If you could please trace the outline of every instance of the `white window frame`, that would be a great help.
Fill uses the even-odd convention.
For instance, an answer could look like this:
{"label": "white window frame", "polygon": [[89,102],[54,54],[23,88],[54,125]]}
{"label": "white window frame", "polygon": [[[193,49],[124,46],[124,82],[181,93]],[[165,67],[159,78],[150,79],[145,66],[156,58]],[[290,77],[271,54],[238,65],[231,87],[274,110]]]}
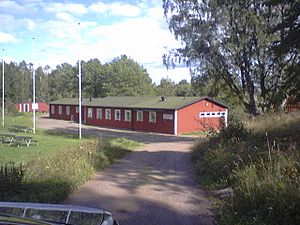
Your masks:
{"label": "white window frame", "polygon": [[55,114],[55,105],[51,105],[51,114]]}
{"label": "white window frame", "polygon": [[66,115],[70,115],[70,106],[66,106]]}
{"label": "white window frame", "polygon": [[97,108],[96,112],[97,114],[97,119],[102,119],[103,115],[102,114],[102,108]]}
{"label": "white window frame", "polygon": [[[114,120],[117,121],[121,121],[121,110],[119,109],[115,109],[114,112]],[[120,116],[117,116],[118,115]]]}
{"label": "white window frame", "polygon": [[[126,122],[130,122],[132,118],[132,111],[130,110],[125,110],[125,120]],[[129,115],[129,117],[126,116]],[[128,113],[129,113],[129,114],[128,115]]]}
{"label": "white window frame", "polygon": [[62,106],[58,106],[58,114],[61,115],[62,115]]}
{"label": "white window frame", "polygon": [[111,109],[105,109],[105,119],[107,120],[111,120]]}
{"label": "white window frame", "polygon": [[79,106],[76,106],[76,113],[79,113]]}
{"label": "white window frame", "polygon": [[[156,123],[157,117],[157,116],[155,111],[150,111],[149,114],[149,123]],[[154,116],[153,118],[154,118],[153,120],[151,115],[155,115]]]}
{"label": "white window frame", "polygon": [[[142,122],[143,122],[143,111],[142,110],[138,110],[137,113],[137,120],[135,121]],[[139,115],[140,115],[140,116],[139,117]]]}
{"label": "white window frame", "polygon": [[92,120],[93,116],[93,108],[88,108],[88,112],[87,115],[88,113],[88,118],[91,118]]}

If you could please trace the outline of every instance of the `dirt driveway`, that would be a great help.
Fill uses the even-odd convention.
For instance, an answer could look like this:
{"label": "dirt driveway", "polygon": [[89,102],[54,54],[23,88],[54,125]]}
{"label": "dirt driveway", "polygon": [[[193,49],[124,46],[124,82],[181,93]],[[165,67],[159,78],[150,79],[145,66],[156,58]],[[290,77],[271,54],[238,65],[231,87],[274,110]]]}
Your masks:
{"label": "dirt driveway", "polygon": [[[213,224],[213,219],[212,214],[209,209],[209,203],[205,196],[204,192],[196,187],[195,179],[191,165],[190,152],[190,148],[194,139],[187,137],[179,137],[168,135],[162,135],[125,131],[121,131],[84,126],[83,129],[83,134],[99,135],[106,137],[125,137],[146,143],[145,146],[130,154],[123,158],[104,170],[97,173],[93,179],[88,182],[81,188],[70,196],[65,202],[70,204],[102,208],[112,212],[121,225],[200,225]],[[37,125],[40,128],[76,133],[78,125],[70,122],[49,119],[43,118],[39,118]]]}

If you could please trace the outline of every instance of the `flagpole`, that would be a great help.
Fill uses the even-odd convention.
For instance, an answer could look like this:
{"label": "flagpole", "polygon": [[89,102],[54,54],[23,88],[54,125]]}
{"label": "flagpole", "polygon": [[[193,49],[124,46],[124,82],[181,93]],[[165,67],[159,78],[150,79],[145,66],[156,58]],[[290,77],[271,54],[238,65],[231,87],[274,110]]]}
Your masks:
{"label": "flagpole", "polygon": [[5,89],[4,80],[5,80],[4,77],[4,62],[5,64],[4,59],[4,49],[2,49],[2,54],[3,52],[2,59],[2,125],[4,128],[5,122],[4,124],[5,120],[5,109],[4,98],[5,92],[4,87]]}
{"label": "flagpole", "polygon": [[[81,63],[80,54],[80,50],[78,50],[79,56],[78,54],[79,58],[78,63],[79,75],[78,73],[79,81],[79,86],[78,84],[79,92],[79,139],[81,139],[82,133],[82,99],[81,94],[82,96],[81,90],[82,92],[81,88],[82,90],[81,83]],[[81,39],[80,34],[80,21],[78,24],[78,30],[79,46],[80,48],[80,43]]]}
{"label": "flagpole", "polygon": [[33,37],[32,40],[33,40],[32,47],[33,63],[32,61],[33,67],[33,101],[32,105],[33,117],[33,133],[37,132],[36,131],[36,123],[35,116],[36,118],[35,112],[36,108],[35,97],[35,69],[34,65],[35,57],[35,37]]}

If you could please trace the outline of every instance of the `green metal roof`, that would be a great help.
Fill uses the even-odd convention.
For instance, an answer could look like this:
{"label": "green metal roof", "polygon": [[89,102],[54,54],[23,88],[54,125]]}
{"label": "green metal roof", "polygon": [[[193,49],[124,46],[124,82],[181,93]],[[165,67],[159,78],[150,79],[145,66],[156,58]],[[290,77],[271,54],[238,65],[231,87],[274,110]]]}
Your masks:
{"label": "green metal roof", "polygon": [[[215,102],[216,103],[227,108],[227,106],[223,104],[208,97],[165,97],[167,101],[162,101],[160,96],[142,97],[117,96],[119,97],[91,98],[91,102],[89,98],[84,98],[82,101],[82,105],[86,106],[105,107],[133,108],[142,109],[179,109],[187,106],[204,99]],[[78,98],[64,98],[66,99],[57,100],[49,103],[51,104],[74,105],[78,105]]]}

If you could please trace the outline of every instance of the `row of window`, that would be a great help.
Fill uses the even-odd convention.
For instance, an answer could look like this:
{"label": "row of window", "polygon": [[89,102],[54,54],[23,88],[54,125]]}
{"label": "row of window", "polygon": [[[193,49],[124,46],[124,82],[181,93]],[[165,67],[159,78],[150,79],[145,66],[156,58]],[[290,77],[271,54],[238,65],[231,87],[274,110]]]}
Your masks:
{"label": "row of window", "polygon": [[[130,122],[132,119],[132,111],[130,110],[125,110],[124,112],[125,116],[125,120],[126,122]],[[114,112],[114,120],[117,121],[121,121],[121,110],[119,109],[115,109]],[[149,113],[149,122],[154,123],[156,123],[156,112],[152,111],[150,112]],[[136,121],[143,122],[144,118],[143,117],[143,112],[142,110],[138,110],[136,116]],[[103,115],[102,113],[103,109],[101,108],[97,108],[96,111],[96,119],[103,119]],[[105,109],[105,119],[107,120],[111,120],[111,109]],[[87,117],[91,119],[94,118],[93,113],[93,108],[88,108]],[[70,115],[70,106],[66,106],[66,115]],[[58,106],[58,114],[61,115],[62,115],[62,106]],[[51,113],[54,114],[55,114],[55,107],[53,104],[51,107]],[[80,112],[79,111],[79,107],[76,107],[76,113]]]}
{"label": "row of window", "polygon": [[199,115],[200,118],[211,117],[224,117],[226,116],[226,112],[200,112]]}

